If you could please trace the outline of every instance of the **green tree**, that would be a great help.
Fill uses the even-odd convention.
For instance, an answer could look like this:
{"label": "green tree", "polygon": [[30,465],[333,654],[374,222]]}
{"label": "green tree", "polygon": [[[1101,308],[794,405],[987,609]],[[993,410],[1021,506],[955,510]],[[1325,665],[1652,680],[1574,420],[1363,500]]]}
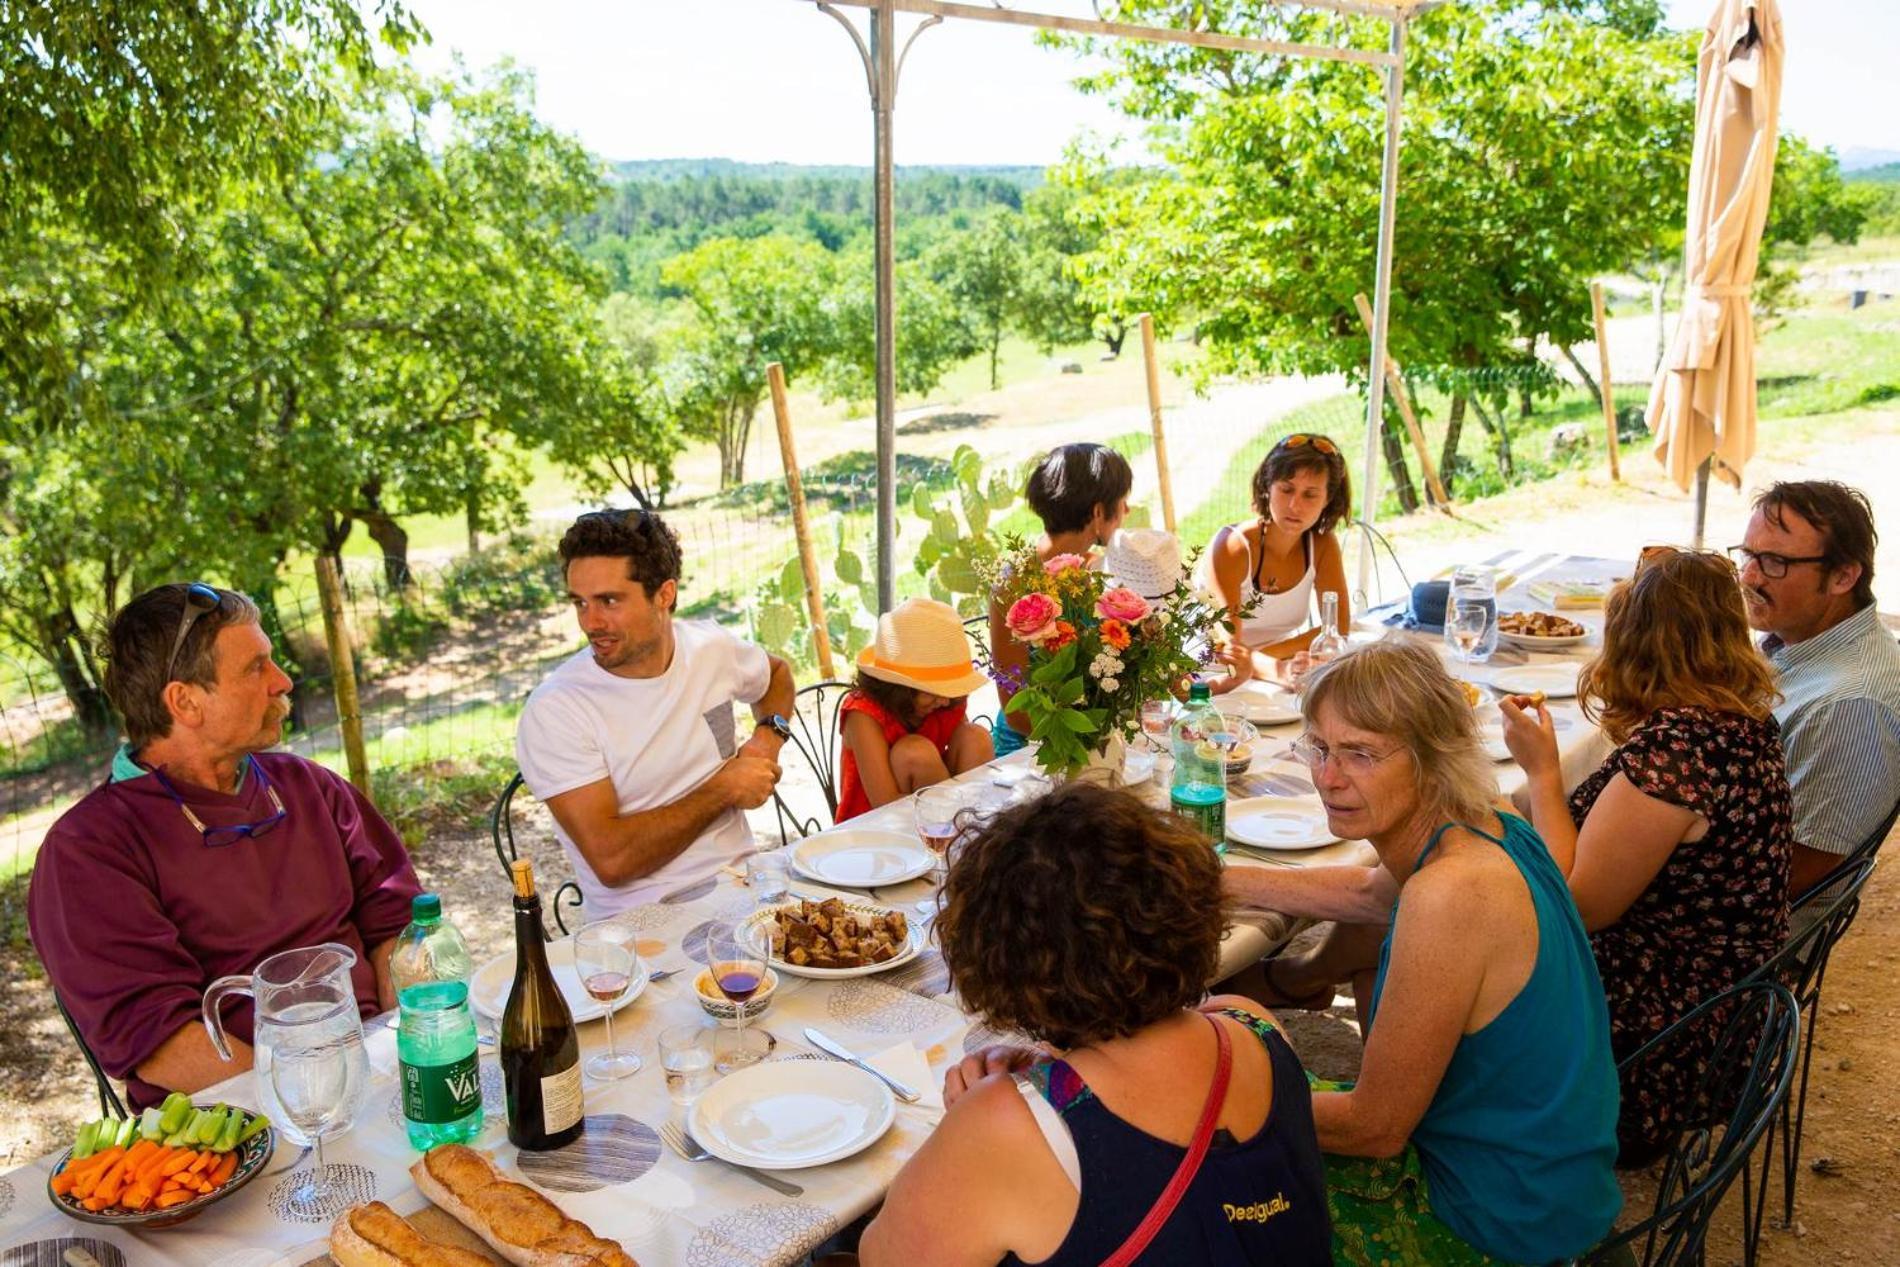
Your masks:
{"label": "green tree", "polygon": [[931,268],[961,309],[962,317],[971,328],[979,346],[988,353],[991,389],[998,388],[1000,344],[1021,310],[1027,266],[1022,213],[997,210],[984,214],[966,231],[950,235],[931,256]]}
{"label": "green tree", "polygon": [[672,370],[669,396],[683,432],[714,441],[719,451],[722,489],[743,483],[745,456],[753,422],[766,388],[765,366],[774,360],[782,365],[788,381],[820,366],[834,337],[826,300],[834,291],[832,256],[815,243],[778,234],[753,239],[717,238],[665,263],[661,282],[685,301],[691,319],[684,323],[671,356]]}
{"label": "green tree", "polygon": [[684,444],[666,390],[667,317],[661,310],[623,292],[609,295],[600,307],[600,319],[611,361],[600,368],[610,375],[606,408],[596,417],[574,418],[575,425],[555,427],[549,437],[551,456],[575,475],[589,492],[600,494],[623,489],[643,510],[663,507],[673,482],[673,461]]}
{"label": "green tree", "polygon": [[1085,295],[1078,279],[1078,261],[1097,248],[1100,227],[1084,210],[1084,199],[1092,192],[1090,179],[1080,174],[1073,183],[1059,178],[1032,191],[1024,199],[1026,258],[1017,301],[1016,325],[1046,353],[1055,348],[1101,338],[1110,357],[1119,357],[1132,314],[1099,292]]}
{"label": "green tree", "polygon": [[[921,394],[932,391],[951,367],[980,350],[951,290],[932,276],[928,263],[921,259],[899,260],[896,267],[896,387],[900,393]],[[828,398],[865,401],[875,394],[875,266],[868,242],[841,255],[834,270],[835,288],[827,307],[832,324],[830,342],[821,371],[821,386]]]}

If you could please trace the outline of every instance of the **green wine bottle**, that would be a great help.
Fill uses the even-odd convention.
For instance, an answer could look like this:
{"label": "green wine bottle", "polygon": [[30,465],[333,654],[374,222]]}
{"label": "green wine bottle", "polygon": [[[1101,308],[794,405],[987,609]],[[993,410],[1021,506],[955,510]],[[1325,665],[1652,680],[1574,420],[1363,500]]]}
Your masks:
{"label": "green wine bottle", "polygon": [[515,891],[513,901],[516,935],[516,971],[502,1020],[499,1051],[507,1104],[508,1138],[519,1148],[532,1151],[554,1149],[574,1141],[584,1130],[579,1042],[572,1015],[548,965],[542,931],[541,908],[529,860],[512,862]]}

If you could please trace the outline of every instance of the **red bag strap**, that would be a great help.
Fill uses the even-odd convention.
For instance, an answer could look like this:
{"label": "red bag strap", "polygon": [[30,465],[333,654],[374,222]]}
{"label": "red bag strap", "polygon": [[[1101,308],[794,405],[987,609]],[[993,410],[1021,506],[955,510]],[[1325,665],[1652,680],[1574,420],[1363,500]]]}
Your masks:
{"label": "red bag strap", "polygon": [[1194,1179],[1208,1152],[1229,1083],[1232,1064],[1232,1046],[1227,1030],[1214,1016],[1202,1013],[1215,1030],[1218,1048],[1217,1063],[1214,1079],[1186,1155],[1150,1211],[1128,1238],[1104,1263],[1102,1267],[1128,1267],[1142,1254],[1170,1217]]}

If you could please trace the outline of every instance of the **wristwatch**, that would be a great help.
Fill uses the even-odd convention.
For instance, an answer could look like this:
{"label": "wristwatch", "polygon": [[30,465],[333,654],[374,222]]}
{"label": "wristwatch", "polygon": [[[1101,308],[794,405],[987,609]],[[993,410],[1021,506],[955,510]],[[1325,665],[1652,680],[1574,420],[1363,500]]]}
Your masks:
{"label": "wristwatch", "polygon": [[782,715],[772,714],[756,722],[755,729],[766,728],[774,732],[782,742],[789,742],[792,737],[792,730],[788,722]]}

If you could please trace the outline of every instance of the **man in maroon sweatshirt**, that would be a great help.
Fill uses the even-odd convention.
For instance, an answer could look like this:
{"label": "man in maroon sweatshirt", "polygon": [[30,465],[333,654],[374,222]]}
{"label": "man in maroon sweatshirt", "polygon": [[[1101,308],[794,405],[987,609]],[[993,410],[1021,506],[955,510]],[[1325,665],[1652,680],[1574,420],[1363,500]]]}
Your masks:
{"label": "man in maroon sweatshirt", "polygon": [[387,959],[420,885],[399,837],[368,800],[342,777],[299,756],[269,750],[280,741],[292,683],[275,662],[255,604],[243,594],[194,583],[161,585],[140,595],[114,615],[107,633],[106,692],[125,720],[126,741],[114,758],[108,779],[57,820],[38,852],[28,896],[29,927],[35,947],[62,1002],[105,1071],[125,1081],[134,1108],[157,1102],[169,1089],[191,1093],[251,1067],[252,1010],[242,999],[225,1006],[235,1061],[219,1059],[199,1018],[202,992],[219,975],[246,974],[275,952],[334,941],[356,951],[353,986],[364,1016],[395,1006]]}

